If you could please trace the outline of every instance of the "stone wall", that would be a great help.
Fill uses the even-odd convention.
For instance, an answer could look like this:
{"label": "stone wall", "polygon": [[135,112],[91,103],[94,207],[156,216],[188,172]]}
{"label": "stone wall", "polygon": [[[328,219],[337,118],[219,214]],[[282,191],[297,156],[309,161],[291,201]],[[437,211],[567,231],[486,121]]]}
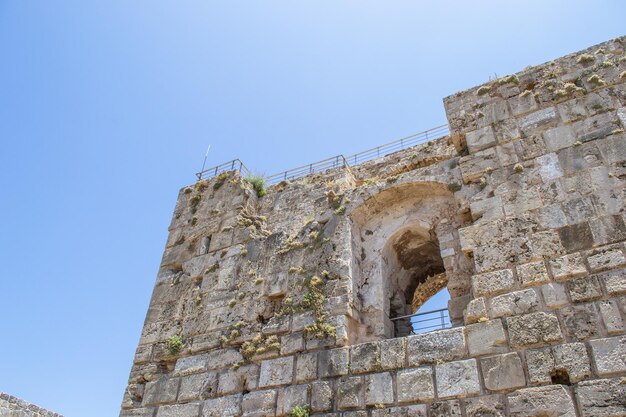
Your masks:
{"label": "stone wall", "polygon": [[[121,416],[284,416],[308,409],[313,416],[626,416],[626,279],[624,193],[626,174],[626,39],[620,38],[443,99],[452,134],[352,168],[339,168],[271,187],[266,196],[258,197],[248,182],[233,171],[180,190],[166,247],[122,406]],[[411,308],[412,300],[423,298],[445,285],[451,294],[449,309],[454,328],[394,339],[399,330],[389,318]]]}
{"label": "stone wall", "polygon": [[0,416],[5,417],[64,417],[59,414],[46,410],[13,396],[0,392]]}

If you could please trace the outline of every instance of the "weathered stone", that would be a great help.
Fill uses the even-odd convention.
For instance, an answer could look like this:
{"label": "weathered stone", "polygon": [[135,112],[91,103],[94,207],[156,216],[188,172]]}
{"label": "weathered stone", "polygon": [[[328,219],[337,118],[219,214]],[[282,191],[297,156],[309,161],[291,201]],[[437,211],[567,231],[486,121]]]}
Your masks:
{"label": "weathered stone", "polygon": [[496,141],[491,125],[486,127],[470,132],[466,133],[466,141],[468,148],[471,153],[485,149],[495,145]]}
{"label": "weathered stone", "polygon": [[591,340],[589,343],[591,347],[592,355],[598,375],[601,376],[609,376],[626,372],[626,337],[610,337],[610,338]]}
{"label": "weathered stone", "polygon": [[536,311],[538,307],[539,303],[536,291],[533,289],[527,289],[525,290],[517,291],[495,297],[490,301],[491,311],[491,316],[495,318],[528,313]]}
{"label": "weathered stone", "polygon": [[308,406],[309,403],[308,398],[309,385],[292,385],[279,390],[278,393],[276,415],[282,416],[290,414],[293,409],[298,406]]}
{"label": "weathered stone", "polygon": [[436,366],[437,393],[439,398],[462,397],[479,394],[480,390],[476,360],[470,359],[461,361],[449,362]]}
{"label": "weathered stone", "polygon": [[314,382],[311,386],[311,408],[313,412],[324,412],[332,410],[332,384],[328,381],[320,381]]}
{"label": "weathered stone", "polygon": [[506,351],[507,340],[501,320],[498,319],[474,324],[466,326],[467,334],[467,342],[470,355],[475,356],[502,352]]}
{"label": "weathered stone", "polygon": [[608,272],[598,275],[601,281],[603,281],[607,292],[610,295],[617,295],[626,294],[626,270],[621,270]]}
{"label": "weathered stone", "polygon": [[561,310],[565,331],[567,335],[574,339],[583,340],[600,335],[600,329],[598,325],[598,316],[594,304],[585,304],[566,307]]}
{"label": "weathered stone", "polygon": [[186,401],[203,399],[215,393],[217,389],[217,374],[214,372],[209,372],[207,373],[196,374],[180,378],[181,382],[178,395],[178,401]]}
{"label": "weathered stone", "polygon": [[510,417],[517,417],[550,416],[567,417],[576,417],[575,408],[571,396],[563,386],[559,385],[555,385],[542,387],[527,388],[516,391],[508,395],[509,403]]}
{"label": "weathered stone", "polygon": [[297,357],[295,377],[298,383],[310,381],[316,379],[317,375],[317,352],[312,352],[298,355]]}
{"label": "weathered stone", "polygon": [[604,323],[608,334],[612,334],[621,333],[624,329],[624,325],[616,302],[612,300],[602,301],[598,302],[598,306]]}
{"label": "weathered stone", "polygon": [[626,385],[620,379],[603,379],[605,380],[585,381],[577,385],[575,391],[579,406],[584,416],[593,417],[611,417],[626,416]]}
{"label": "weathered stone", "polygon": [[188,375],[194,373],[201,372],[206,369],[207,365],[208,355],[206,354],[198,355],[180,358],[176,362],[174,371],[173,376],[181,376]]}
{"label": "weathered stone", "polygon": [[338,410],[343,410],[362,406],[363,401],[361,397],[362,381],[361,377],[346,377],[348,378],[343,378],[337,381],[337,391],[336,402]]}
{"label": "weathered stone", "polygon": [[543,136],[545,142],[548,150],[553,151],[557,151],[561,149],[567,148],[573,145],[576,140],[570,126],[566,125],[564,126],[559,126],[555,128],[544,131]]}
{"label": "weathered stone", "polygon": [[587,273],[581,256],[577,254],[572,254],[550,260],[550,265],[555,280],[561,281],[585,274]]}
{"label": "weathered stone", "polygon": [[474,323],[482,319],[487,319],[487,311],[484,297],[480,297],[475,299],[471,300],[467,306],[464,316],[465,324]]}
{"label": "weathered stone", "polygon": [[142,405],[146,406],[157,405],[161,403],[175,402],[179,386],[180,380],[179,378],[169,378],[165,376],[155,381],[151,381],[146,384],[143,397]]}
{"label": "weathered stone", "polygon": [[395,338],[397,339],[382,340],[380,344],[381,366],[383,370],[395,369],[403,367],[405,363],[406,351],[406,338]]}
{"label": "weathered stone", "polygon": [[365,401],[366,405],[386,404],[390,404],[394,402],[393,387],[391,373],[386,372],[371,374],[365,376]]}
{"label": "weathered stone", "polygon": [[319,357],[319,374],[321,377],[325,377],[345,375],[348,373],[349,357],[349,348],[339,348],[341,349],[336,349],[320,352]]}
{"label": "weathered stone", "polygon": [[588,256],[587,260],[592,271],[597,272],[606,270],[613,269],[626,265],[626,260],[620,249],[608,249]]}
{"label": "weathered stone", "polygon": [[556,117],[556,110],[553,106],[545,109],[540,110],[518,119],[518,124],[519,128],[523,131],[531,131],[541,126],[552,122]]}
{"label": "weathered stone", "polygon": [[470,398],[464,400],[467,417],[506,417],[506,407],[504,401],[504,396],[496,394],[492,395]]}
{"label": "weathered stone", "polygon": [[189,403],[187,404],[164,405],[159,407],[157,412],[156,417],[197,417],[200,412],[200,403]]}
{"label": "weathered stone", "polygon": [[351,372],[356,374],[381,370],[380,347],[378,343],[373,342],[371,343],[366,343],[352,346],[350,355],[351,359],[350,364],[350,368]]}
{"label": "weathered stone", "polygon": [[421,405],[414,405],[394,407],[379,409],[375,408],[371,410],[371,416],[374,417],[427,417],[427,405],[419,404]]}
{"label": "weathered stone", "polygon": [[485,387],[490,390],[495,391],[500,391],[523,387],[526,385],[526,382],[520,357],[516,352],[484,358],[480,360]]}
{"label": "weathered stone", "polygon": [[288,356],[288,357],[266,360],[261,363],[259,387],[263,388],[273,386],[287,384],[292,382],[293,378],[294,356]]}
{"label": "weathered stone", "polygon": [[542,260],[538,262],[533,262],[518,266],[517,267],[517,273],[521,283],[523,287],[525,287],[544,284],[549,281],[549,277],[545,266]]}
{"label": "weathered stone", "polygon": [[274,415],[276,410],[275,406],[276,404],[276,397],[277,393],[276,390],[263,390],[261,391],[256,391],[245,394],[242,399],[241,407],[242,415],[245,416],[250,416],[261,417],[269,415]]}
{"label": "weathered stone", "polygon": [[512,346],[526,346],[544,343],[548,343],[558,341],[563,339],[559,324],[557,317],[552,314],[543,312],[533,313],[520,316],[506,318],[507,325]]}
{"label": "weathered stone", "polygon": [[237,394],[239,395],[226,396],[207,400],[203,403],[202,412],[202,417],[213,417],[236,416],[241,415],[241,408],[242,394]]}
{"label": "weathered stone", "polygon": [[564,226],[558,229],[558,232],[561,242],[567,253],[577,252],[582,250],[589,249],[594,246],[594,241],[591,228],[588,222],[581,222],[576,224]]}
{"label": "weathered stone", "polygon": [[473,291],[475,296],[488,295],[495,295],[509,290],[515,287],[515,282],[513,274],[510,269],[505,269],[503,270],[476,275],[472,277],[472,283]]}
{"label": "weathered stone", "polygon": [[567,295],[565,293],[565,286],[562,284],[555,283],[552,283],[541,286],[541,293],[545,302],[547,307],[554,308],[562,307],[568,303]]}
{"label": "weathered stone", "polygon": [[528,350],[526,353],[526,360],[528,369],[529,381],[532,383],[549,383],[568,384],[577,382],[591,375],[590,365],[585,346],[581,343],[572,343],[534,350]]}
{"label": "weathered stone", "polygon": [[430,367],[421,367],[421,368],[401,370],[397,374],[397,394],[398,402],[413,402],[434,399],[434,391],[433,372]]}
{"label": "weathered stone", "polygon": [[582,302],[589,301],[600,298],[603,295],[597,277],[592,276],[590,277],[586,277],[580,278],[567,282],[567,287],[569,291],[570,297],[573,302]]}
{"label": "weathered stone", "polygon": [[458,417],[462,416],[461,408],[459,400],[449,400],[447,401],[439,401],[431,403],[430,408],[430,417]]}
{"label": "weathered stone", "polygon": [[408,359],[409,366],[417,366],[422,364],[445,360],[447,361],[462,358],[467,352],[464,332],[462,328],[455,328],[427,333],[408,337],[407,341]]}
{"label": "weathered stone", "polygon": [[249,390],[257,388],[258,372],[258,366],[255,364],[250,364],[248,365],[220,373],[218,379],[218,393],[222,395],[227,394],[231,394],[241,392],[245,389]]}

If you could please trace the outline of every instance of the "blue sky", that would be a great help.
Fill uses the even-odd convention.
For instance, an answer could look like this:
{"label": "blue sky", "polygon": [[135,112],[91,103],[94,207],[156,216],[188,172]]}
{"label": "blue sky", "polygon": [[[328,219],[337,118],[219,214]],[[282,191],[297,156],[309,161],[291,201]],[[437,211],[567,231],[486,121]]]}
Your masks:
{"label": "blue sky", "polygon": [[153,286],[178,188],[194,181],[208,143],[212,144],[209,165],[240,157],[249,167],[267,175],[340,153],[349,154],[444,123],[443,97],[486,81],[490,76],[507,74],[624,34],[625,1],[533,1],[508,3],[500,1],[219,1],[0,1],[0,213],[3,229],[0,234],[2,342],[0,346],[0,389],[70,417],[100,417],[117,415]]}

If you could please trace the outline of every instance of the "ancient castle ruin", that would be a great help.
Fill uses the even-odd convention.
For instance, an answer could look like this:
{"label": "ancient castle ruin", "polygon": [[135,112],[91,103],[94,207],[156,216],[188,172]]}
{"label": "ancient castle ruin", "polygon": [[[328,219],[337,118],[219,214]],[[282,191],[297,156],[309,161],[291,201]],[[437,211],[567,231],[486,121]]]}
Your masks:
{"label": "ancient castle ruin", "polygon": [[[626,38],[620,38],[444,98],[450,134],[423,136],[420,144],[407,147],[397,142],[381,149],[377,158],[338,157],[272,178],[273,185],[267,189],[246,179],[241,165],[231,164],[201,175],[202,180],[180,190],[164,254],[122,405],[121,417],[322,416],[326,417],[509,416],[626,416],[626,246],[625,192],[626,166]],[[450,291],[449,328],[416,334],[413,313],[442,287]]]}

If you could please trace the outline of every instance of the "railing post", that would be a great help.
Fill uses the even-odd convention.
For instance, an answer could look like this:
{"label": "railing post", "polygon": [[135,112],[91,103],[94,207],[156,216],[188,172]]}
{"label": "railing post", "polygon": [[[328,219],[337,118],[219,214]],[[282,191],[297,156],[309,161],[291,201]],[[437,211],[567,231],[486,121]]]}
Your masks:
{"label": "railing post", "polygon": [[215,167],[215,171],[214,175],[217,175],[218,169],[218,167]]}
{"label": "railing post", "polygon": [[444,310],[442,310],[441,312],[440,310],[441,324],[441,328],[444,329],[445,327],[444,314]]}

